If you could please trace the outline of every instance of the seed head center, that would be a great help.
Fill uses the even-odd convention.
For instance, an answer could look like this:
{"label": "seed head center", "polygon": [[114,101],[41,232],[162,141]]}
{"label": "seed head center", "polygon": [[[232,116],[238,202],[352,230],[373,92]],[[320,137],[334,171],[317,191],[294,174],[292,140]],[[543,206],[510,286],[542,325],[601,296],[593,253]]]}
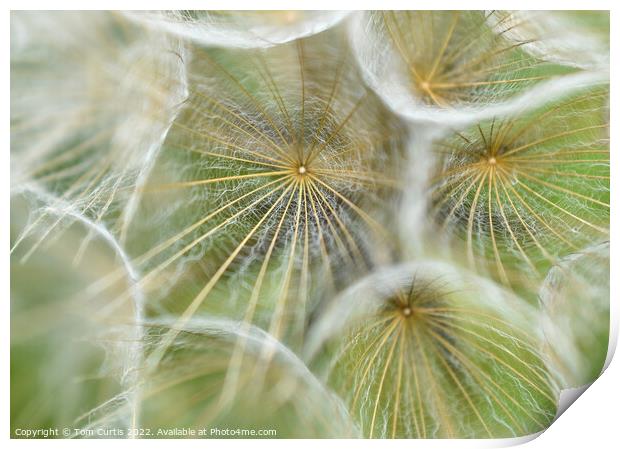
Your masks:
{"label": "seed head center", "polygon": [[410,307],[406,307],[402,309],[402,311],[403,315],[407,317],[412,315],[412,311]]}
{"label": "seed head center", "polygon": [[307,171],[306,167],[304,165],[300,165],[298,168],[298,172],[300,175],[304,175]]}
{"label": "seed head center", "polygon": [[495,166],[497,162],[497,161],[495,157],[490,157],[488,160],[488,164],[492,166]]}

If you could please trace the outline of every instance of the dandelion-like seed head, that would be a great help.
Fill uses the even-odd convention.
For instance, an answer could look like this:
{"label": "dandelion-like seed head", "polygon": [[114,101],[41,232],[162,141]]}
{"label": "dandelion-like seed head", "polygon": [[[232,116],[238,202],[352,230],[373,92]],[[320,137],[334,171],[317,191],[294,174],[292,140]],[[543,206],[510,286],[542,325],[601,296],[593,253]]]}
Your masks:
{"label": "dandelion-like seed head", "polygon": [[[491,438],[513,434],[511,427],[532,431],[543,426],[553,418],[553,413],[545,411],[556,403],[556,380],[547,370],[542,352],[534,337],[505,318],[510,313],[512,320],[521,322],[527,307],[502,310],[505,293],[498,290],[491,292],[462,280],[456,280],[451,274],[419,269],[404,283],[393,290],[381,285],[380,277],[351,292],[351,304],[363,302],[365,293],[375,305],[378,300],[381,305],[345,324],[348,333],[342,338],[329,379],[333,387],[344,396],[353,415],[362,425],[361,429],[366,437],[419,438],[467,436],[482,433]],[[373,297],[371,285],[377,288],[379,296]],[[342,329],[344,323],[338,322],[337,326]],[[385,279],[395,279],[386,274]]]}
{"label": "dandelion-like seed head", "polygon": [[[211,265],[198,271],[207,275],[206,287],[192,299],[193,308],[206,302],[227,278],[236,275],[247,289],[239,292],[239,318],[263,325],[280,338],[293,331],[299,337],[309,311],[316,305],[319,290],[332,291],[374,266],[374,245],[390,245],[386,207],[397,202],[400,187],[397,177],[403,127],[388,121],[387,111],[376,97],[361,84],[341,33],[333,32],[259,52],[237,51],[232,65],[229,54],[195,47],[188,73],[190,93],[182,111],[173,124],[147,190],[167,196],[170,211],[192,221],[178,232],[179,239],[169,244],[171,262],[154,268],[156,274],[173,264],[183,264],[190,251],[196,260],[208,260]],[[160,213],[159,195],[152,208]],[[326,282],[311,284],[319,276]]]}
{"label": "dandelion-like seed head", "polygon": [[431,214],[449,237],[457,237],[452,244],[464,241],[468,264],[479,269],[489,269],[504,285],[525,287],[533,278],[538,280],[557,259],[583,246],[605,240],[608,234],[606,219],[609,213],[609,169],[608,118],[598,112],[605,97],[604,89],[596,88],[590,92],[576,94],[572,97],[532,111],[522,111],[508,117],[496,118],[462,130],[454,130],[452,136],[436,144],[435,151],[438,156],[438,167],[431,189],[432,197]]}
{"label": "dandelion-like seed head", "polygon": [[[555,77],[575,72],[577,68],[551,63],[540,56],[535,56],[524,51],[524,47],[532,44],[538,37],[523,32],[524,38],[518,39],[520,29],[527,26],[526,20],[511,20],[511,12],[481,11],[371,11],[359,16],[353,27],[352,40],[359,62],[372,86],[397,113],[409,118],[451,119],[468,120],[467,116],[461,108],[466,108],[473,113],[494,105],[506,102],[536,84]],[[505,34],[514,31],[509,40]]]}

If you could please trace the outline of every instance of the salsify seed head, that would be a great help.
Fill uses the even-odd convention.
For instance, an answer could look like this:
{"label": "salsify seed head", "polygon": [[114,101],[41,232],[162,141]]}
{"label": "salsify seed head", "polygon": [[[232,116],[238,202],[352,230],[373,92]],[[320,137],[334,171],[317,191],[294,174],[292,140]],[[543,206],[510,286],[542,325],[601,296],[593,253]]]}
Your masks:
{"label": "salsify seed head", "polygon": [[[324,352],[314,357],[326,359],[329,384],[345,398],[353,417],[366,437],[411,438],[466,438],[475,435],[493,438],[528,434],[543,429],[554,417],[558,391],[558,378],[541,347],[541,338],[534,308],[505,291],[481,279],[443,264],[425,261],[414,264],[387,268],[352,286],[317,324],[315,336],[326,344]],[[346,313],[347,307],[354,307],[357,311]]]}
{"label": "salsify seed head", "polygon": [[[378,99],[361,84],[342,33],[335,31],[262,51],[226,51],[193,47],[188,69],[189,94],[164,143],[161,156],[146,187],[142,211],[143,225],[136,225],[137,244],[162,250],[147,263],[149,281],[171,275],[173,281],[189,277],[208,284],[202,295],[197,290],[191,304],[219,308],[218,292],[227,281],[240,284],[235,301],[239,318],[260,321],[279,337],[292,328],[299,332],[318,300],[394,252],[388,212],[396,207],[401,186],[398,179],[405,129],[394,121]],[[163,226],[172,231],[162,240],[159,230]],[[168,301],[171,306],[182,307],[183,300]],[[212,290],[216,299],[208,300]]]}
{"label": "salsify seed head", "polygon": [[[527,26],[527,21],[512,20],[511,13],[472,11],[371,11],[357,14],[350,27],[350,37],[359,65],[368,82],[395,112],[411,120],[432,120],[439,126],[448,122],[467,122],[469,116],[478,116],[491,107],[504,106],[536,84],[576,72],[576,67],[565,66],[546,60],[544,55],[527,53],[521,48],[537,40],[537,36],[517,39],[519,28]],[[513,33],[510,39],[505,36],[509,31]],[[509,20],[511,25],[504,26]]]}
{"label": "salsify seed head", "polygon": [[556,260],[587,245],[602,242],[608,238],[609,198],[609,159],[608,118],[605,109],[607,91],[605,86],[594,86],[534,110],[523,110],[507,117],[496,118],[465,129],[456,129],[447,137],[436,142],[432,150],[437,159],[436,170],[431,179],[431,194],[430,213],[435,225],[441,226],[458,250],[466,254],[466,261],[471,267],[489,271],[507,286],[534,287]]}
{"label": "salsify seed head", "polygon": [[[12,193],[18,194],[30,185],[57,197],[49,206],[55,208],[64,203],[79,214],[98,223],[105,223],[122,240],[132,216],[139,183],[152,164],[162,139],[185,93],[183,51],[179,42],[166,36],[149,32],[143,27],[137,26],[118,13],[78,12],[19,12],[12,15],[13,26],[25,34],[23,42],[18,40],[11,55],[12,93],[11,101]],[[50,216],[43,211],[33,211],[33,220],[16,244],[35,232],[49,237],[65,224],[73,221],[68,213],[59,218],[60,222],[47,227],[42,225]]]}

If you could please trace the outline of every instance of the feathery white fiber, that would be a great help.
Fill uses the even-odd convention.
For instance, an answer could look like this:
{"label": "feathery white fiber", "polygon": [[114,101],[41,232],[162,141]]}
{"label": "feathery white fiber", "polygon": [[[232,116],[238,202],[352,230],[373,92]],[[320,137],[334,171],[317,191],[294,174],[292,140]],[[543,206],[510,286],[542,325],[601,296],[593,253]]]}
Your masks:
{"label": "feathery white fiber", "polygon": [[210,46],[248,48],[264,48],[306,37],[319,33],[337,24],[345,18],[349,13],[345,11],[300,11],[165,11],[135,12],[127,13],[132,19],[139,21],[161,30],[172,33],[200,44]]}
{"label": "feathery white fiber", "polygon": [[[464,124],[506,113],[524,104],[543,103],[569,87],[606,78],[605,67],[581,74],[573,65],[562,66],[552,59],[526,53],[521,48],[533,41],[525,39],[507,38],[505,29],[500,30],[512,16],[508,13],[473,11],[369,11],[356,13],[349,22],[349,38],[360,69],[366,81],[396,113],[409,120],[418,122],[431,121],[435,127]],[[507,29],[515,33],[528,23],[524,20]]]}
{"label": "feathery white fiber", "polygon": [[11,436],[33,436],[22,429],[67,428],[74,438],[511,438],[544,431],[556,416],[561,389],[595,381],[608,357],[610,180],[608,14],[604,12],[442,11],[180,11],[12,12],[11,21]]}

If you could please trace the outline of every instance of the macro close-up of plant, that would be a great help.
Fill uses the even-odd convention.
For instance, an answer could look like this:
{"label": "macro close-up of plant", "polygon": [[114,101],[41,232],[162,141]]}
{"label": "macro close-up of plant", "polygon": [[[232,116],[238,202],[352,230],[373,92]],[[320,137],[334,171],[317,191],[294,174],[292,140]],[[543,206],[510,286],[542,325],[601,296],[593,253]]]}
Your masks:
{"label": "macro close-up of plant", "polygon": [[609,11],[433,11],[12,11],[10,36],[11,437],[78,438],[511,438],[544,432],[558,416],[561,391],[595,382],[606,364],[610,331],[610,282]]}

